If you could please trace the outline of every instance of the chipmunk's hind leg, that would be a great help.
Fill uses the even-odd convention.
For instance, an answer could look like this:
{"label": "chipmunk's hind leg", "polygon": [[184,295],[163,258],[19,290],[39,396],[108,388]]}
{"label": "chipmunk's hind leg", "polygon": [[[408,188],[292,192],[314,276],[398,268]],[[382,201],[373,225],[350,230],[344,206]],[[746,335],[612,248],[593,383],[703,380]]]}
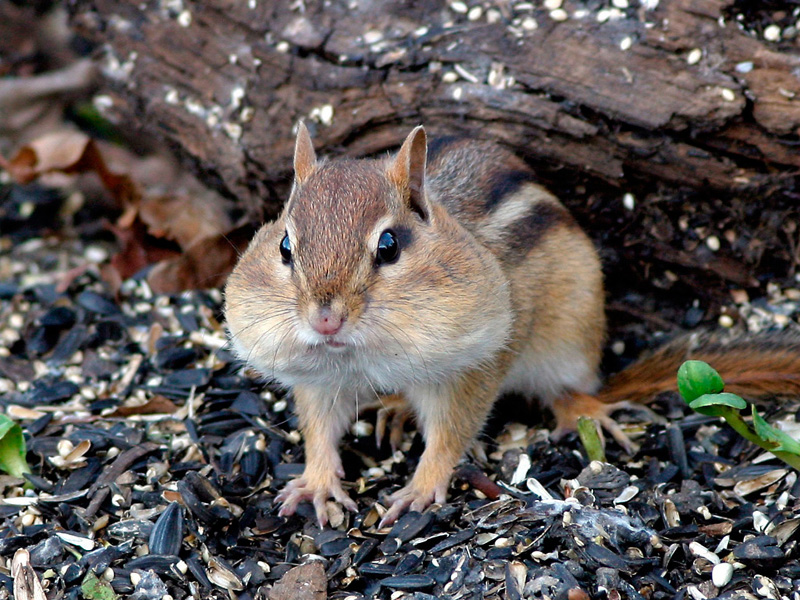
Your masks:
{"label": "chipmunk's hind leg", "polygon": [[622,409],[643,409],[642,405],[634,405],[626,401],[611,403],[604,403],[594,395],[577,392],[568,392],[553,401],[550,407],[556,419],[556,426],[551,437],[558,442],[564,435],[577,429],[577,422],[580,417],[588,417],[598,422],[603,430],[607,431],[618,444],[631,456],[638,449],[611,415],[616,411]]}

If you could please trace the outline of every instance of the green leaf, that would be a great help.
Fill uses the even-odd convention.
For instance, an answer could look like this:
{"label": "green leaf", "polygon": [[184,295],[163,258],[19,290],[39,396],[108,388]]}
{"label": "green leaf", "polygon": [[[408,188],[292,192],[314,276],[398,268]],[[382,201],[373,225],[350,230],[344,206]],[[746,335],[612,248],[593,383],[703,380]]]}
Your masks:
{"label": "green leaf", "polygon": [[776,444],[776,447],[771,451],[778,452],[787,452],[793,454],[800,455],[800,442],[796,440],[783,431],[771,425],[758,414],[754,405],[752,409],[753,423],[753,427],[757,435],[764,440]]}
{"label": "green leaf", "polygon": [[715,406],[724,407],[729,407],[738,410],[743,410],[747,408],[747,402],[737,395],[729,393],[715,393],[711,394],[706,394],[701,396],[689,403],[690,407],[696,410],[700,408]]}
{"label": "green leaf", "polygon": [[27,452],[24,438],[21,427],[6,415],[0,413],[0,469],[15,477],[22,477],[24,473],[29,473],[30,469],[26,461],[26,456]]}
{"label": "green leaf", "polygon": [[713,394],[721,392],[724,387],[724,383],[718,372],[709,365],[702,361],[690,360],[683,363],[678,370],[678,389],[685,402],[690,403],[701,396],[707,394]]}
{"label": "green leaf", "polygon": [[116,600],[117,596],[113,589],[109,583],[98,578],[92,570],[89,570],[81,583],[81,592],[84,598],[88,600]]}

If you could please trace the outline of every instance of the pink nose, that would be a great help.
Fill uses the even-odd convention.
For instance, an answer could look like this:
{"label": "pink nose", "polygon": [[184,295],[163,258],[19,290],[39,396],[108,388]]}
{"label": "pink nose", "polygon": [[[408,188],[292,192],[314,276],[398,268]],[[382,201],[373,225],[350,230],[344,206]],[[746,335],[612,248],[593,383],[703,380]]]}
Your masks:
{"label": "pink nose", "polygon": [[323,335],[334,335],[340,330],[343,324],[344,320],[340,315],[336,314],[327,306],[323,306],[310,319],[313,329]]}

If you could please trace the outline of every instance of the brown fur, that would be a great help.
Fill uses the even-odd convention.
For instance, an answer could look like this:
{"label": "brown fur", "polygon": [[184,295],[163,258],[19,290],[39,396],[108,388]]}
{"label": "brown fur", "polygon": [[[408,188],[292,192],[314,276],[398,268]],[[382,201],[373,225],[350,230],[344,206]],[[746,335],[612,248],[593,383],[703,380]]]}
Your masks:
{"label": "brown fur", "polygon": [[[445,140],[426,161],[426,135],[420,127],[411,132],[396,156],[381,160],[317,161],[307,130],[300,126],[296,145],[294,186],[282,216],[259,231],[229,279],[226,289],[226,318],[236,354],[268,378],[292,389],[306,446],[306,471],[280,492],[281,514],[291,514],[301,500],[312,500],[320,523],[327,521],[325,502],[330,496],[353,510],[355,505],[342,488],[338,443],[360,406],[385,393],[404,398],[425,434],[426,448],[411,481],[388,499],[391,506],[382,522],[391,523],[405,509],[422,510],[431,503],[444,501],[453,467],[479,433],[498,395],[512,391],[539,399],[552,409],[562,430],[573,426],[579,414],[599,417],[608,425],[608,415],[620,400],[638,399],[674,385],[675,372],[688,346],[672,345],[617,377],[599,394],[598,368],[605,337],[602,274],[595,247],[556,198],[535,182],[535,174],[518,158],[494,144],[464,140]],[[779,388],[772,375],[777,365],[791,376],[782,378],[800,389],[797,345],[725,348],[706,343],[706,355],[728,380],[732,390],[762,390]],[[393,231],[401,249],[397,259],[385,265],[377,262],[379,236]],[[330,335],[321,335],[309,325],[326,310],[342,328]],[[285,235],[291,244],[291,261],[282,260],[278,246]]]}
{"label": "brown fur", "polygon": [[690,359],[706,361],[717,370],[726,384],[725,390],[748,398],[755,399],[771,396],[800,396],[800,336],[788,333],[735,337],[730,339],[708,334],[683,336],[638,361],[628,368],[610,379],[598,396],[600,402],[609,403],[624,401],[647,402],[660,392],[677,390],[676,375],[678,369],[683,362]]}

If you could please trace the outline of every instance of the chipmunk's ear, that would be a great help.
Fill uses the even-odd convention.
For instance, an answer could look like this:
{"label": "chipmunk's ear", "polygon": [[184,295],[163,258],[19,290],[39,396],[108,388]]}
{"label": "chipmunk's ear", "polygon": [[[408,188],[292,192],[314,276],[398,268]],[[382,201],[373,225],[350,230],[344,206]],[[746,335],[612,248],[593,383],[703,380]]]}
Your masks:
{"label": "chipmunk's ear", "polygon": [[294,157],[294,163],[295,179],[297,183],[302,183],[310,176],[316,167],[316,156],[310,136],[305,124],[301,121],[298,125]]}
{"label": "chipmunk's ear", "polygon": [[407,137],[394,160],[390,166],[387,174],[390,180],[397,185],[410,209],[416,212],[426,221],[430,214],[427,198],[425,192],[425,177],[427,153],[427,137],[423,126],[417,126]]}

